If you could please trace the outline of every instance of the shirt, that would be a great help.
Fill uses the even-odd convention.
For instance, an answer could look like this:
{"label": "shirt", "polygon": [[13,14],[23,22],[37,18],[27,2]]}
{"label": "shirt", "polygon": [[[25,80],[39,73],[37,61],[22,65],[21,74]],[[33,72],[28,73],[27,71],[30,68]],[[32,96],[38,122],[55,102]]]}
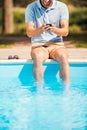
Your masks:
{"label": "shirt", "polygon": [[[33,22],[35,27],[38,27],[44,24],[55,24],[56,26],[56,27],[60,28],[60,21],[64,20],[68,20],[69,19],[69,15],[67,6],[65,5],[66,4],[55,0],[53,0],[53,3],[51,7],[47,9],[46,9],[41,5],[39,0],[38,0],[36,1],[35,1],[27,6],[25,14],[25,21],[26,23]],[[63,40],[62,36],[59,36],[52,32],[44,32],[39,35],[31,38],[31,42],[33,43],[37,43],[40,42],[38,43],[54,42],[62,42]]]}

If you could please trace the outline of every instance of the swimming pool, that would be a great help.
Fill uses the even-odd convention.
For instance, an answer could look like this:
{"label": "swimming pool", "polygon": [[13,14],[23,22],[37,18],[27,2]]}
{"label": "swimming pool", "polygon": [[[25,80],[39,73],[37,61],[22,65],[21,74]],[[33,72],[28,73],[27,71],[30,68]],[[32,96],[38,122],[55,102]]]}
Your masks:
{"label": "swimming pool", "polygon": [[59,78],[59,66],[60,65],[55,62],[48,62],[44,64],[44,85],[40,88],[35,85],[34,80],[32,73],[32,62],[10,62],[6,63],[1,63],[0,66],[0,130],[86,130],[87,128],[87,63],[70,63],[71,81],[70,89],[66,92],[64,86]]}

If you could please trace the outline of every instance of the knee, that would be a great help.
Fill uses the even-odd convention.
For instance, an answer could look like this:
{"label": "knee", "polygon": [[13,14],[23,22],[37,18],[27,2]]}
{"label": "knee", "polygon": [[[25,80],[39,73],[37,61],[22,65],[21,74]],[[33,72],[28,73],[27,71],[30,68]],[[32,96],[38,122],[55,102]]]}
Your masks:
{"label": "knee", "polygon": [[39,64],[43,62],[42,58],[43,60],[43,58],[40,53],[41,52],[32,51],[31,54],[32,59],[36,62],[34,63],[38,63]]}
{"label": "knee", "polygon": [[68,61],[68,56],[65,52],[63,55],[62,53],[59,57],[59,62],[62,63],[67,63]]}
{"label": "knee", "polygon": [[39,53],[35,52],[37,51],[32,51],[31,53],[31,57],[34,59],[38,59],[39,57]]}

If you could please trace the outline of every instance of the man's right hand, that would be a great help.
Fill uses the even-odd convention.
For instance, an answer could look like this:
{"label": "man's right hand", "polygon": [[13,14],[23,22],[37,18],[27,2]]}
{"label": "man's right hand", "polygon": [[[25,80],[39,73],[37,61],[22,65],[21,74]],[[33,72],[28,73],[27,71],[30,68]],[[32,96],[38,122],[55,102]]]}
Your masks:
{"label": "man's right hand", "polygon": [[50,32],[52,27],[54,26],[52,25],[51,27],[50,24],[45,24],[41,26],[43,27],[42,28],[43,32],[47,32],[46,33]]}

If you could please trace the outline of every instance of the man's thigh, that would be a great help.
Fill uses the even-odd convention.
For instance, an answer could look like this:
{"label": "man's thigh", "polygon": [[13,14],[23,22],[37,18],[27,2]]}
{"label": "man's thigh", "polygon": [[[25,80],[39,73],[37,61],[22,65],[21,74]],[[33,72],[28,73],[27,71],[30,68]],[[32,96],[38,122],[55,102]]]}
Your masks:
{"label": "man's thigh", "polygon": [[68,58],[68,51],[65,47],[62,47],[58,48],[54,48],[50,53],[50,58],[52,58],[52,59],[60,61],[61,59],[61,57],[66,56],[64,57]]}
{"label": "man's thigh", "polygon": [[31,55],[32,59],[39,59],[43,61],[47,60],[49,57],[48,50],[45,48],[41,46],[39,47],[32,47],[31,51]]}

